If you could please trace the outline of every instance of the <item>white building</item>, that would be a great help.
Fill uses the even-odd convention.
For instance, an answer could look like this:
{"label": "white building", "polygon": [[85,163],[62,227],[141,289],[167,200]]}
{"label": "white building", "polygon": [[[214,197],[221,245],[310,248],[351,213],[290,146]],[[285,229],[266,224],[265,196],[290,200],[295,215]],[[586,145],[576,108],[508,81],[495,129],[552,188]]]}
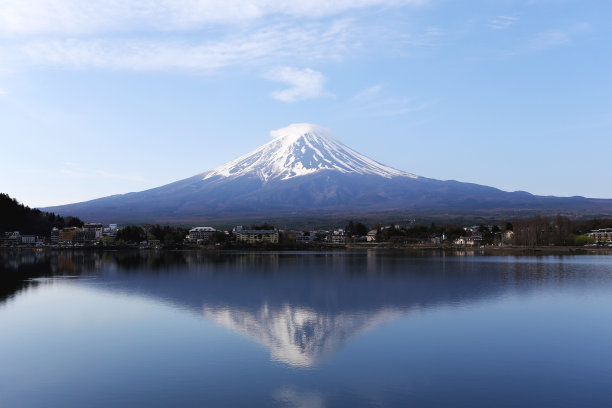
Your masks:
{"label": "white building", "polygon": [[467,237],[463,236],[462,236],[455,240],[454,243],[455,245],[468,246],[480,245],[482,242],[482,236],[480,235],[475,235]]}
{"label": "white building", "polygon": [[212,236],[216,231],[216,229],[209,227],[196,227],[189,230],[189,235],[187,235],[186,240],[190,242],[197,243],[205,243],[209,241]]}
{"label": "white building", "polygon": [[36,241],[36,239],[34,235],[22,235],[21,238],[21,243],[24,244],[34,244]]}
{"label": "white building", "polygon": [[102,235],[108,237],[116,237],[118,229],[118,225],[116,224],[109,224],[108,226],[103,228],[103,232]]}
{"label": "white building", "polygon": [[59,229],[55,227],[53,227],[51,232],[50,239],[51,244],[55,244],[54,245],[58,244],[59,238]]}
{"label": "white building", "polygon": [[337,244],[341,244],[345,243],[345,233],[343,229],[338,229],[340,230],[334,230],[332,234],[331,235],[331,242]]}
{"label": "white building", "polygon": [[592,237],[599,243],[605,243],[612,242],[612,228],[605,228],[603,229],[593,230],[585,235]]}
{"label": "white building", "polygon": [[236,229],[236,237],[237,241],[241,242],[252,243],[267,242],[272,243],[278,243],[279,234],[277,230],[252,230]]}

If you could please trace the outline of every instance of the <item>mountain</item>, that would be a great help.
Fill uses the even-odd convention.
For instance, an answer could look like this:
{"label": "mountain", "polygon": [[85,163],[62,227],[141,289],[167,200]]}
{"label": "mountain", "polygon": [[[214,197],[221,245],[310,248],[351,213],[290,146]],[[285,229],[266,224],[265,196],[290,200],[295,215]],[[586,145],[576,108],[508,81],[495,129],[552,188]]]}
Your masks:
{"label": "mountain", "polygon": [[538,196],[523,192],[506,192],[492,187],[455,181],[443,181],[422,177],[383,165],[347,147],[334,137],[329,130],[313,124],[294,124],[272,132],[273,140],[252,152],[211,170],[183,180],[145,191],[111,196],[84,202],[53,207],[45,209],[63,214],[72,214],[88,220],[104,222],[186,222],[285,218],[342,217],[350,216],[364,218],[379,215],[451,214],[526,215],[532,213],[561,213],[571,215],[612,215],[612,200],[577,197],[560,197]]}
{"label": "mountain", "polygon": [[417,176],[383,165],[351,149],[340,142],[325,128],[311,124],[294,124],[285,128],[270,132],[275,139],[258,149],[212,170],[204,174],[203,180],[222,179],[235,179],[241,177],[257,177],[263,182],[286,180],[330,170],[344,174],[369,175],[378,176],[386,178],[399,177],[417,178]]}

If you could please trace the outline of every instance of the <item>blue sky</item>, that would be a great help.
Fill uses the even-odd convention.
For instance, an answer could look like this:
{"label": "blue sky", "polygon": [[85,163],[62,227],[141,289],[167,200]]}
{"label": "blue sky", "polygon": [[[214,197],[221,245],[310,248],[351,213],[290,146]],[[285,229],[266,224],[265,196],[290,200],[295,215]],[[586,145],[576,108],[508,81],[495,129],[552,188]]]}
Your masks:
{"label": "blue sky", "polygon": [[0,190],[31,206],[61,204],[154,187],[203,172],[250,151],[270,140],[269,132],[296,122],[312,122],[329,128],[343,143],[385,164],[426,177],[474,182],[509,190],[525,190],[536,194],[612,198],[611,165],[612,137],[612,2],[602,1],[534,0],[464,1],[436,0],[306,0],[298,2],[263,0],[147,0],[136,2],[61,0],[1,0],[0,5]]}

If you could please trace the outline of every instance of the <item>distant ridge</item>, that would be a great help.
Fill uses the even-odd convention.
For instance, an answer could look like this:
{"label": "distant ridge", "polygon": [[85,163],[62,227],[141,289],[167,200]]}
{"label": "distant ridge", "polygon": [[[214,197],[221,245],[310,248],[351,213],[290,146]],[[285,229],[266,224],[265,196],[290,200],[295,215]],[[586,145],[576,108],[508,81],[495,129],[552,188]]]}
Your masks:
{"label": "distant ridge", "polygon": [[274,218],[297,219],[308,217],[344,218],[348,215],[361,218],[412,214],[456,216],[463,214],[476,214],[496,216],[537,213],[559,213],[572,216],[612,216],[612,199],[538,196],[522,191],[508,192],[478,184],[435,180],[392,168],[369,158],[344,145],[327,129],[317,125],[299,123],[272,132],[273,140],[252,152],[211,170],[170,184],[140,192],[110,196],[80,203],[49,207],[44,210],[75,215],[87,220],[106,222],[153,222],[170,223],[229,220],[270,219]]}

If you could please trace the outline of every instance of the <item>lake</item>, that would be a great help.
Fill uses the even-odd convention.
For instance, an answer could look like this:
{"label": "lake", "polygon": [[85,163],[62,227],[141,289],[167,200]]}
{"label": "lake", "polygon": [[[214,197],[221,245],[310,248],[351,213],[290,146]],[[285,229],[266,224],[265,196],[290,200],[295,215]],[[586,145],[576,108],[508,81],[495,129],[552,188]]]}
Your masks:
{"label": "lake", "polygon": [[212,253],[200,251],[136,251],[101,252],[77,251],[0,252],[0,407],[420,407],[612,407],[612,255],[476,256],[463,252],[399,252],[385,251]]}

